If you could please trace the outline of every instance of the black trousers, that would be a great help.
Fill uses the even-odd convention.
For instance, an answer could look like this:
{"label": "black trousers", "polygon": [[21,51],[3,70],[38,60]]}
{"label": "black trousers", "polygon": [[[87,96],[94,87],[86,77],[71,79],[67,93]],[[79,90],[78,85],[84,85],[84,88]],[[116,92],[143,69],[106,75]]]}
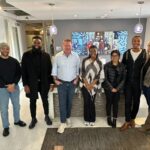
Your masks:
{"label": "black trousers", "polygon": [[[42,100],[44,112],[45,115],[48,115],[49,113],[49,109],[48,98],[48,94],[46,95],[42,95],[41,90],[41,86],[39,81],[38,87],[38,91],[40,94]],[[37,99],[30,99],[30,110],[31,116],[32,118],[36,118],[36,103]]]}
{"label": "black trousers", "polygon": [[140,84],[137,83],[139,82],[135,82],[135,83],[126,84],[125,89],[125,118],[128,123],[131,119],[135,119],[139,109],[140,99],[141,93]]}
{"label": "black trousers", "polygon": [[90,95],[87,89],[83,86],[81,90],[82,90],[82,93],[84,101],[84,120],[88,122],[95,122],[96,118],[95,105],[95,100],[96,94],[93,96]]}
{"label": "black trousers", "polygon": [[[105,90],[106,102],[106,111],[107,117],[109,117],[113,116],[113,118],[117,118],[118,114],[118,105],[120,98],[120,93],[119,92],[113,93],[111,91]],[[113,107],[113,115],[111,115],[112,109]]]}

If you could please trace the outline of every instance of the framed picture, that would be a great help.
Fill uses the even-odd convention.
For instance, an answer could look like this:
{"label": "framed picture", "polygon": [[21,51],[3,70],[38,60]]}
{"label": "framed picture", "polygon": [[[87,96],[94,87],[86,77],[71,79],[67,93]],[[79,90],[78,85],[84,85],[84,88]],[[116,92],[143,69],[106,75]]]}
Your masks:
{"label": "framed picture", "polygon": [[72,37],[73,51],[77,52],[80,56],[83,56],[88,54],[88,50],[91,45],[95,45],[98,49],[98,53],[101,55],[105,55],[110,54],[112,50],[116,49],[120,51],[121,55],[122,54],[126,51],[127,47],[128,35],[128,31],[110,31],[106,32],[102,31],[97,31],[99,32],[72,32]]}

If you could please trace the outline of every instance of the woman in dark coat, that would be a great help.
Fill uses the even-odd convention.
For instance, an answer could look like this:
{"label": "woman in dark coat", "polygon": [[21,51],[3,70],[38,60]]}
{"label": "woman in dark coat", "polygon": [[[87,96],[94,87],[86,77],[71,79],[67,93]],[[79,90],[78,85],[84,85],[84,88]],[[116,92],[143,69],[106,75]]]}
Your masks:
{"label": "woman in dark coat", "polygon": [[[116,122],[118,114],[118,104],[120,97],[120,92],[124,85],[125,79],[125,69],[123,64],[119,62],[120,56],[120,52],[117,50],[113,50],[111,53],[111,61],[106,64],[105,63],[104,70],[105,78],[103,83],[102,86],[104,89],[106,97],[106,107],[107,121],[108,125],[113,126],[111,127],[116,128]],[[113,109],[113,115],[111,115],[112,107]],[[112,122],[112,118],[113,116],[113,120]]]}
{"label": "woman in dark coat", "polygon": [[42,99],[45,116],[45,120],[47,124],[47,125],[51,125],[52,123],[48,115],[49,113],[48,97],[48,93],[50,88],[50,84],[53,83],[53,79],[51,75],[51,71],[52,67],[49,54],[43,51],[41,47],[42,47],[42,41],[40,37],[37,36],[33,38],[33,45],[31,50],[26,52],[23,54],[22,63],[22,78],[25,92],[27,97],[30,98],[30,109],[32,120],[29,126],[30,129],[34,128],[36,123],[37,123],[36,114],[36,101],[38,98],[38,91],[40,94]]}

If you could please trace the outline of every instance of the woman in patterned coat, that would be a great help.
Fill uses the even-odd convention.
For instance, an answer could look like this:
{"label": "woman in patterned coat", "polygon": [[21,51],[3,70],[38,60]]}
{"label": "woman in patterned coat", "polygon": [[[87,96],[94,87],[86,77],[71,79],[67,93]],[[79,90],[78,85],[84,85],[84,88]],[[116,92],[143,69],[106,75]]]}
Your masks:
{"label": "woman in patterned coat", "polygon": [[89,56],[84,59],[82,63],[81,76],[82,87],[81,90],[83,95],[84,103],[84,119],[86,127],[88,125],[94,126],[95,120],[96,122],[95,104],[95,99],[99,83],[100,77],[100,73],[102,68],[102,64],[98,57],[97,48],[96,46],[92,45],[89,49]]}

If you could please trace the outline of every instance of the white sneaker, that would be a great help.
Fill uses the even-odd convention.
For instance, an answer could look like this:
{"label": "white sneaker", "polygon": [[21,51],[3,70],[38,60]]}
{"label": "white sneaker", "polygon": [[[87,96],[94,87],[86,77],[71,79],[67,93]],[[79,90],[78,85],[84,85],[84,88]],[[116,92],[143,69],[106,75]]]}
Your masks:
{"label": "white sneaker", "polygon": [[61,124],[58,129],[57,132],[59,133],[63,133],[66,127],[67,127],[66,123],[61,123]]}
{"label": "white sneaker", "polygon": [[90,125],[89,122],[85,122],[87,121],[84,122],[85,126],[89,126]]}
{"label": "white sneaker", "polygon": [[95,123],[93,122],[88,123],[91,125],[89,126],[95,126]]}
{"label": "white sneaker", "polygon": [[67,127],[71,127],[72,125],[70,118],[68,118],[66,119]]}

